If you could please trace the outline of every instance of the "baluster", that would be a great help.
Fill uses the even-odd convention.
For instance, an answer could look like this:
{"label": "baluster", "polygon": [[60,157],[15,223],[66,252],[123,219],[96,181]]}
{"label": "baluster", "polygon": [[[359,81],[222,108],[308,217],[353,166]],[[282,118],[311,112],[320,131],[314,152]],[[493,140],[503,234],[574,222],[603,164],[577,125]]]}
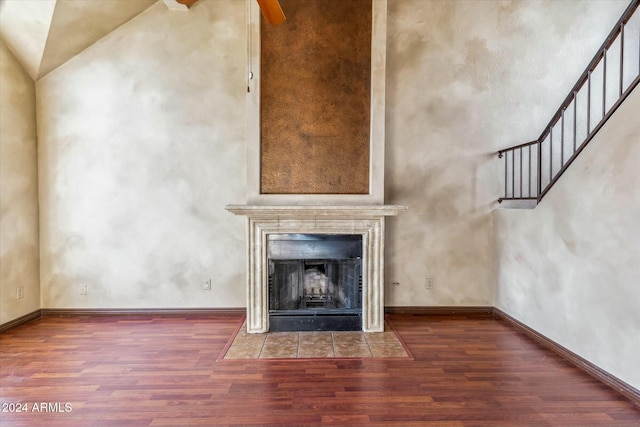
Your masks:
{"label": "baluster", "polygon": [[591,93],[591,71],[589,71],[588,73],[588,77],[587,98],[587,131],[586,136],[590,135],[591,132],[590,127],[590,115],[591,107],[590,109]]}
{"label": "baluster", "polygon": [[516,198],[515,197],[515,150],[513,150],[511,151],[512,165],[512,175],[511,180],[512,186],[512,197]]}
{"label": "baluster", "polygon": [[602,118],[604,118],[606,110],[606,94],[607,72],[607,50],[606,46],[603,50],[602,57],[603,67],[603,71],[602,104]]}
{"label": "baluster", "polygon": [[574,91],[573,94],[573,126],[573,152],[575,153],[576,149],[577,135],[577,91]]}
{"label": "baluster", "polygon": [[553,177],[553,126],[552,126],[549,133],[549,182],[550,184]]}
{"label": "baluster", "polygon": [[623,76],[624,60],[624,31],[625,27],[624,23],[625,22],[621,23],[619,36],[620,38],[620,73],[619,80],[620,78],[619,85],[619,96],[621,97],[623,93],[623,84],[624,86],[623,80],[624,74]]}
{"label": "baluster", "polygon": [[539,198],[542,193],[542,143],[541,141],[537,143],[537,154],[538,158],[537,167],[537,197]]}
{"label": "baluster", "polygon": [[522,146],[519,150],[520,162],[520,167],[519,165],[520,173],[520,196],[522,199],[523,195],[523,181],[522,183],[523,177],[523,163]]}
{"label": "baluster", "polygon": [[531,143],[528,147],[528,197],[531,197],[531,173],[532,169],[531,164]]}
{"label": "baluster", "polygon": [[508,196],[508,189],[507,191],[508,180],[507,175],[508,171],[508,167],[507,158],[508,152],[505,152],[504,155],[504,170],[505,174],[504,185],[505,185],[504,192],[504,197],[507,198]]}
{"label": "baluster", "polygon": [[560,165],[561,169],[564,164],[564,138],[565,130],[564,132],[565,122],[565,110],[563,107],[561,115],[561,154],[561,161]]}

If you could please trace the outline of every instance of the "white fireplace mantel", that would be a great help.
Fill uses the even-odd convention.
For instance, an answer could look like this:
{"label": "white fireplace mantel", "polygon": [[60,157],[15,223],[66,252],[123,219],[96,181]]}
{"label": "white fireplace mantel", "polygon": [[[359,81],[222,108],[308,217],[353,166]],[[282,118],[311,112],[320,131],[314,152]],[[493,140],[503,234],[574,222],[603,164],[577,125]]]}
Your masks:
{"label": "white fireplace mantel", "polygon": [[362,327],[364,332],[382,332],[384,328],[384,229],[385,217],[394,216],[408,208],[406,206],[392,205],[336,206],[314,205],[227,205],[225,209],[235,214],[248,217],[247,238],[247,333],[263,333],[269,331],[268,298],[267,235],[272,234],[305,233],[314,234],[361,234],[363,238],[363,255],[362,259],[363,281]]}

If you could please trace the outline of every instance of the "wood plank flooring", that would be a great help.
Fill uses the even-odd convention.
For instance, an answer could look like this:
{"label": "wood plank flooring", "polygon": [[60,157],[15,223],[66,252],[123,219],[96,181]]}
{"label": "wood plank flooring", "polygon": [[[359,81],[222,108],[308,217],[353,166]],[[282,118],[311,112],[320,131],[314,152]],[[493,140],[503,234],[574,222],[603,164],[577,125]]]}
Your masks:
{"label": "wood plank flooring", "polygon": [[347,360],[239,361],[215,362],[240,322],[239,316],[159,317],[45,317],[0,335],[0,426],[170,426],[265,425],[482,426],[640,426],[640,411],[621,395],[499,321],[488,317],[391,315],[388,320],[406,344],[416,360],[357,359]]}

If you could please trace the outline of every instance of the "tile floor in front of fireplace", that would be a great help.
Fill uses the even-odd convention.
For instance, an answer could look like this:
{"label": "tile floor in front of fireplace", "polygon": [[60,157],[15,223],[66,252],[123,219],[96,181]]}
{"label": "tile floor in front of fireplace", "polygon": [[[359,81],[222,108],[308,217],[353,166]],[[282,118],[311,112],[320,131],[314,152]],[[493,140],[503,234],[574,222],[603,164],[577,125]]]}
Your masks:
{"label": "tile floor in front of fireplace", "polygon": [[366,333],[358,331],[338,332],[271,332],[263,334],[250,334],[246,332],[246,326],[244,322],[224,356],[224,360],[237,359],[278,359],[311,358],[409,358],[409,355],[395,333],[386,324],[384,333]]}

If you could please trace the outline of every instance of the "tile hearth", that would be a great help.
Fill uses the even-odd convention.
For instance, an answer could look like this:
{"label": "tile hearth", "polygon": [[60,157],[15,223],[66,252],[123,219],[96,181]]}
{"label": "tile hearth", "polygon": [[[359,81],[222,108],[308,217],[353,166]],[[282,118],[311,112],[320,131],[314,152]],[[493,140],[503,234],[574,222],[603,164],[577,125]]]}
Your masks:
{"label": "tile hearth", "polygon": [[394,332],[385,323],[385,331],[376,333],[350,332],[273,332],[262,334],[252,334],[246,332],[246,322],[244,322],[224,356],[223,360],[246,359],[291,359],[314,358],[411,358]]}

